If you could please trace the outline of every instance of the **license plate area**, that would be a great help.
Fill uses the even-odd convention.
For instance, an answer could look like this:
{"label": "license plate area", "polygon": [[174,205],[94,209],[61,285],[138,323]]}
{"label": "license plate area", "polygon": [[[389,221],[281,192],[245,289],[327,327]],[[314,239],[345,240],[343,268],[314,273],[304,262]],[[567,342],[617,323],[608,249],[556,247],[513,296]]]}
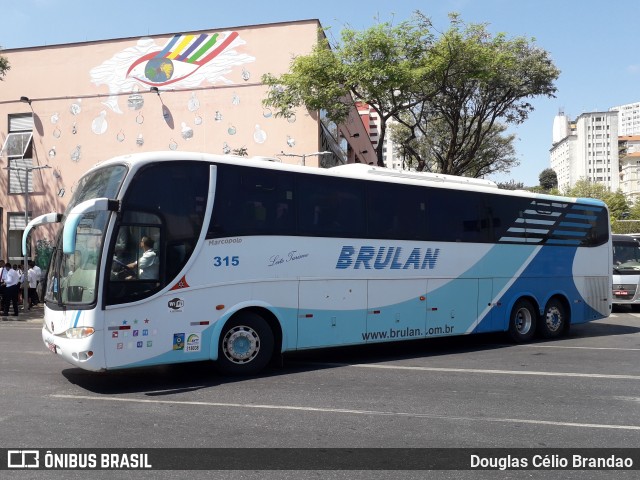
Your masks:
{"label": "license plate area", "polygon": [[57,354],[57,348],[55,344],[47,341],[46,344],[47,347],[53,354]]}

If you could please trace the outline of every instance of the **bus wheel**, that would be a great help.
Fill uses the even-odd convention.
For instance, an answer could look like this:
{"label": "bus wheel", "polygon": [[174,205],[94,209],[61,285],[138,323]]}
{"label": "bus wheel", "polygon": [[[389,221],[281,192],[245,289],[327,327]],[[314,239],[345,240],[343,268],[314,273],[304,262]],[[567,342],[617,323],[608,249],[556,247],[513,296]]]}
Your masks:
{"label": "bus wheel", "polygon": [[536,326],[537,313],[536,309],[530,301],[525,299],[519,299],[513,307],[511,314],[509,326],[509,334],[512,340],[517,343],[521,343],[529,341],[532,339],[535,332]]}
{"label": "bus wheel", "polygon": [[274,337],[270,327],[259,315],[249,312],[245,312],[227,322],[222,332],[219,344],[218,358],[216,366],[220,373],[227,375],[248,375],[255,374],[262,370],[270,360],[274,350]]}
{"label": "bus wheel", "polygon": [[540,327],[540,335],[544,338],[554,338],[560,336],[565,330],[567,323],[566,311],[564,306],[558,299],[551,299],[546,305]]}

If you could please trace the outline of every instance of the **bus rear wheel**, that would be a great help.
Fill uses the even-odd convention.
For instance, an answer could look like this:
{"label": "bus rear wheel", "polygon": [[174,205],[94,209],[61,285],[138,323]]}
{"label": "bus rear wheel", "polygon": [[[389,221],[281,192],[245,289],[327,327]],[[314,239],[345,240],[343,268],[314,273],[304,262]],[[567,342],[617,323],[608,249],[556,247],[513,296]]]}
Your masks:
{"label": "bus rear wheel", "polygon": [[544,338],[554,338],[560,336],[565,331],[567,324],[567,319],[566,310],[563,304],[558,299],[551,299],[546,305],[540,326],[540,335]]}
{"label": "bus rear wheel", "polygon": [[219,372],[225,375],[251,375],[259,372],[266,367],[272,356],[274,347],[274,336],[272,330],[263,318],[253,312],[244,312],[228,321],[223,330],[220,339],[218,350],[218,358],[216,362],[216,366]]}
{"label": "bus rear wheel", "polygon": [[537,310],[533,304],[527,299],[521,299],[516,302],[511,313],[509,325],[509,334],[512,340],[517,343],[522,343],[530,341],[533,337],[535,333],[537,322]]}

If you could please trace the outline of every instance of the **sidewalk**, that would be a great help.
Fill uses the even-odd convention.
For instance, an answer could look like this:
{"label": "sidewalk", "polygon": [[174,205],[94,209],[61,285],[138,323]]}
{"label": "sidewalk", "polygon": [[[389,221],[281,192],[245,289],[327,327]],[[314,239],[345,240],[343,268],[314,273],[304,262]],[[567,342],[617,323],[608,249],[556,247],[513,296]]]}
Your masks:
{"label": "sidewalk", "polygon": [[35,323],[42,322],[44,315],[44,311],[43,304],[41,303],[36,306],[31,309],[32,310],[23,311],[23,307],[21,303],[19,306],[19,316],[14,316],[12,306],[9,310],[9,315],[0,317],[0,323],[21,322]]}

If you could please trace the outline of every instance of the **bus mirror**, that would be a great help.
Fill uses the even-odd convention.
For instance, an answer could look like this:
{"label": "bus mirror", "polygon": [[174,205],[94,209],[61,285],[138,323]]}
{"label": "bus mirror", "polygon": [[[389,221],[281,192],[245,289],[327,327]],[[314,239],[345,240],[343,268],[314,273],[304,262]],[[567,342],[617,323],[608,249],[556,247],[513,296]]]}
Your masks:
{"label": "bus mirror", "polygon": [[22,255],[25,256],[27,255],[27,239],[30,232],[33,228],[39,225],[51,223],[59,223],[62,218],[62,214],[53,212],[51,213],[42,215],[37,217],[28,223],[23,233],[22,238]]}
{"label": "bus mirror", "polygon": [[76,245],[76,232],[83,215],[93,212],[104,211],[119,211],[119,201],[106,198],[98,198],[85,201],[73,207],[67,216],[63,231],[63,253],[68,255],[75,253]]}

